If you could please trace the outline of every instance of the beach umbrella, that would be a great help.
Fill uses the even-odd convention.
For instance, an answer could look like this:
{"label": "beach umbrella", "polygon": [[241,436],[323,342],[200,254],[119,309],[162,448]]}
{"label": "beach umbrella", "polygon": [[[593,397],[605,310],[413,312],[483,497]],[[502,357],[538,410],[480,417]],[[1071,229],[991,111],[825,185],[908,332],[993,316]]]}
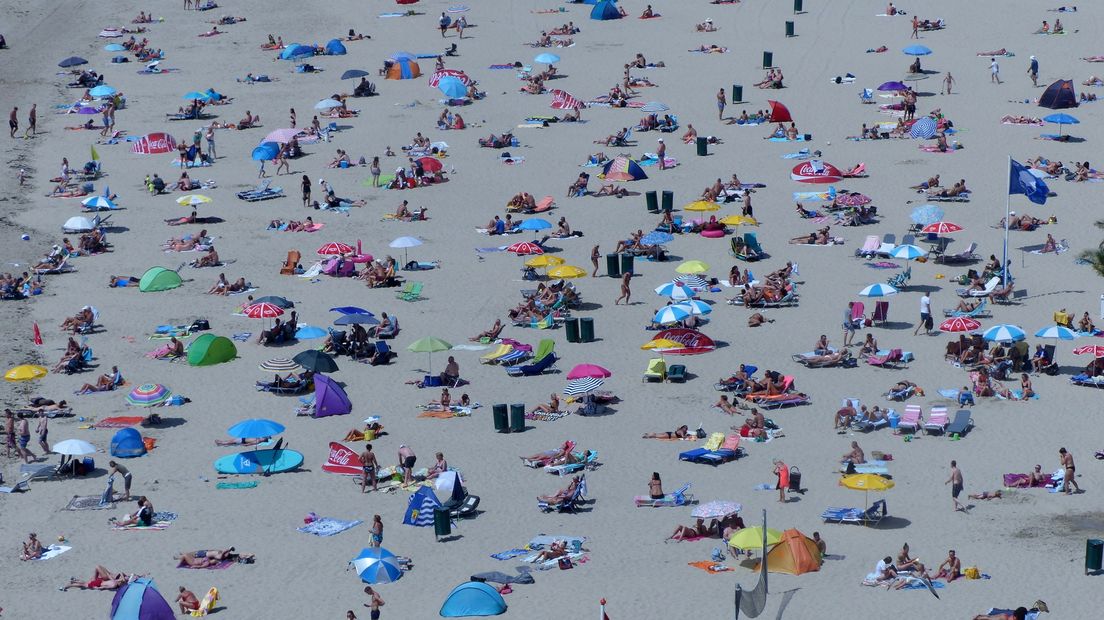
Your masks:
{"label": "beach umbrella", "polygon": [[720,210],[720,206],[715,202],[703,200],[698,200],[687,204],[682,207],[684,211],[703,212],[711,212]]}
{"label": "beach umbrella", "polygon": [[835,200],[837,204],[856,207],[868,204],[873,201],[870,197],[858,192],[847,192],[839,195]]}
{"label": "beach umbrella", "polygon": [[736,226],[744,224],[757,225],[758,223],[755,218],[738,214],[734,214],[725,217],[718,220],[718,222],[727,226]]}
{"label": "beach umbrella", "polygon": [[963,227],[952,222],[940,221],[929,224],[920,231],[926,234],[949,234],[962,231]]}
{"label": "beach umbrella", "polygon": [[408,345],[407,350],[414,352],[422,352],[427,353],[429,361],[429,374],[432,374],[432,353],[453,349],[453,345],[436,337],[424,337]]}
{"label": "beach umbrella", "polygon": [[300,368],[299,364],[287,358],[273,358],[259,364],[259,369],[274,372],[291,372]]}
{"label": "beach umbrella", "polygon": [[557,256],[545,254],[533,256],[525,261],[524,264],[529,267],[538,268],[546,268],[559,266],[564,264],[565,260]]}
{"label": "beach umbrella", "polygon": [[897,91],[901,91],[908,90],[908,86],[899,81],[891,81],[881,84],[876,90],[890,92]]}
{"label": "beach umbrella", "polygon": [[284,315],[284,309],[272,304],[263,302],[261,303],[254,303],[244,309],[244,313],[248,318],[259,319],[268,319]]}
{"label": "beach umbrella", "polygon": [[76,113],[86,115],[92,115],[100,113],[101,109],[100,107],[88,106],[89,105],[84,105],[76,108]]}
{"label": "beach umbrella", "polygon": [[334,312],[338,312],[342,314],[365,314],[372,315],[373,313],[361,308],[353,306],[343,306],[339,307],[334,307],[329,309],[329,311]]}
{"label": "beach umbrella", "polygon": [[944,212],[942,208],[935,205],[927,204],[914,208],[910,215],[910,219],[915,223],[922,226],[937,222],[943,218]]}
{"label": "beach umbrella", "polygon": [[1024,331],[1017,326],[1008,324],[1000,324],[987,329],[981,336],[988,341],[1017,341],[1025,339],[1026,335]]}
{"label": "beach umbrella", "polygon": [[334,321],[334,325],[351,325],[355,324],[366,325],[377,325],[381,322],[372,315],[366,314],[348,314],[340,317]]}
{"label": "beach umbrella", "polygon": [[871,297],[883,297],[896,295],[899,290],[888,284],[876,283],[867,286],[858,293],[860,296]]}
{"label": "beach umbrella", "polygon": [[1104,346],[1100,345],[1086,345],[1074,349],[1074,354],[1079,355],[1091,355],[1095,358],[1104,358]]}
{"label": "beach umbrella", "polygon": [[306,324],[300,324],[295,334],[295,339],[302,340],[320,338],[328,335],[328,331],[319,327]]}
{"label": "beach umbrella", "polygon": [[937,120],[929,116],[924,117],[916,120],[909,129],[909,134],[911,138],[924,139],[930,139],[936,135],[938,128]]}
{"label": "beach umbrella", "polygon": [[664,284],[654,289],[656,294],[676,300],[689,299],[693,297],[695,293],[691,288],[679,282],[672,281]]}
{"label": "beach umbrella", "polygon": [[657,101],[653,101],[645,104],[640,110],[647,113],[660,113],[669,111],[671,108],[665,104]]}
{"label": "beach umbrella", "polygon": [[980,328],[980,322],[970,317],[953,317],[943,321],[939,326],[939,330],[943,332],[970,332]]}
{"label": "beach umbrella", "polygon": [[643,350],[655,350],[661,352],[668,349],[676,349],[686,347],[682,343],[664,338],[656,338],[646,343],[640,347]]}
{"label": "beach umbrella", "polygon": [[907,244],[903,245],[897,246],[890,251],[890,256],[894,258],[910,260],[927,255],[927,251],[917,246]]}
{"label": "beach umbrella", "polygon": [[771,123],[793,122],[793,120],[790,112],[786,106],[777,101],[769,100],[767,101],[770,110],[769,121]]}
{"label": "beach umbrella", "polygon": [[1062,113],[1056,113],[1044,117],[1043,120],[1049,123],[1058,124],[1060,128],[1060,137],[1062,134],[1063,126],[1068,124],[1072,125],[1081,123],[1078,119],[1068,114]]}
{"label": "beach umbrella", "polygon": [[208,93],[197,91],[190,91],[181,97],[186,100],[191,100],[206,101],[210,99],[210,95]]}
{"label": "beach umbrella", "polygon": [[89,90],[89,94],[94,97],[101,98],[114,96],[118,91],[114,88],[107,85],[99,85]]}
{"label": "beach umbrella", "polygon": [[534,58],[534,62],[538,63],[547,64],[553,64],[561,60],[560,56],[549,52],[546,52],[539,54]]}
{"label": "beach umbrella", "polygon": [[195,206],[212,202],[211,198],[203,195],[193,194],[187,194],[189,195],[182,196],[176,199],[177,204],[188,206]]}
{"label": "beach umbrella", "polygon": [[652,231],[642,237],[639,242],[642,246],[652,247],[669,243],[675,238],[670,233],[659,231]]}
{"label": "beach umbrella", "polygon": [[415,54],[403,51],[393,53],[390,57],[391,60],[399,61],[402,60],[413,61],[417,60],[417,55]]}
{"label": "beach umbrella", "polygon": [[470,77],[466,75],[463,71],[455,69],[439,69],[432,74],[429,81],[429,85],[435,88],[444,77],[454,77],[458,79],[466,86],[470,85],[473,83]]}
{"label": "beach umbrella", "polygon": [[116,43],[112,43],[107,45],[103,48],[105,51],[114,52],[124,51],[126,49],[123,45]]}
{"label": "beach umbrella", "polygon": [[320,101],[314,105],[314,110],[328,110],[334,108],[340,107],[342,106],[341,102],[331,98],[329,98]]}
{"label": "beach umbrella", "polygon": [[602,379],[593,377],[585,377],[571,380],[569,380],[562,393],[566,396],[575,396],[588,393],[601,387],[604,383]]}
{"label": "beach umbrella", "polygon": [[71,456],[81,456],[95,453],[97,448],[88,442],[78,439],[67,439],[54,444],[52,448],[52,452],[62,455]]}
{"label": "beach umbrella", "polygon": [[266,136],[262,142],[262,144],[266,143],[283,144],[289,143],[292,139],[302,133],[302,129],[292,128],[281,128],[272,131]]}
{"label": "beach umbrella", "polygon": [[374,584],[389,583],[400,579],[403,573],[399,565],[397,557],[389,551],[381,547],[364,548],[351,564],[364,583]]}
{"label": "beach umbrella", "polygon": [[59,67],[66,68],[87,64],[88,61],[80,57],[73,56],[62,60],[58,64]]}
{"label": "beach umbrella", "polygon": [[653,323],[660,324],[667,324],[679,322],[691,316],[690,310],[685,307],[677,305],[671,305],[660,309],[653,318]]}
{"label": "beach umbrella", "polygon": [[81,204],[92,209],[100,210],[105,209],[117,209],[116,205],[108,198],[103,196],[94,196],[83,199]]}
{"label": "beach umbrella", "polygon": [[353,248],[345,243],[337,242],[329,242],[320,247],[316,252],[317,254],[327,256],[336,256],[353,253]]}
{"label": "beach umbrella", "polygon": [[1059,340],[1073,340],[1079,337],[1077,333],[1067,327],[1055,325],[1040,329],[1035,333],[1035,337],[1048,338]]}
{"label": "beach umbrella", "polygon": [[839,485],[849,489],[863,491],[866,505],[864,509],[869,506],[868,495],[870,491],[885,491],[894,487],[895,483],[891,480],[875,474],[854,474],[845,476],[839,480]]}
{"label": "beach umbrella", "polygon": [[[763,528],[760,526],[753,526],[744,528],[736,532],[728,541],[728,546],[742,550],[761,549],[763,541]],[[766,531],[766,539],[767,545],[774,545],[781,541],[782,532],[769,528]]]}
{"label": "beach umbrella", "polygon": [[587,275],[587,271],[579,267],[570,265],[559,265],[548,270],[547,274],[550,278],[559,279],[571,279],[584,277]]}
{"label": "beach umbrella", "polygon": [[415,160],[422,165],[423,170],[430,173],[434,173],[443,170],[443,164],[439,158],[427,156]]}
{"label": "beach umbrella", "polygon": [[366,71],[358,69],[351,69],[345,71],[342,75],[340,79],[344,80],[347,79],[354,79],[360,77],[365,77],[370,75],[370,73]]}
{"label": "beach umbrella", "polygon": [[246,419],[228,428],[227,434],[238,439],[261,439],[270,437],[281,434],[286,430],[285,426],[277,422],[268,419],[258,418],[253,419]]}
{"label": "beach umbrella", "polygon": [[700,260],[689,260],[680,264],[675,271],[681,274],[699,274],[709,271],[710,265]]}
{"label": "beach umbrella", "polygon": [[438,80],[437,87],[448,99],[461,99],[465,97],[467,92],[467,88],[461,80],[453,76],[445,76]]}
{"label": "beach umbrella", "polygon": [[44,366],[30,365],[19,365],[10,369],[5,373],[4,378],[8,381],[25,381],[38,379],[47,375],[47,370]]}
{"label": "beach umbrella", "polygon": [[691,516],[696,518],[711,519],[720,519],[734,514],[738,514],[742,509],[742,504],[735,502],[714,500],[696,506],[692,511]]}
{"label": "beach umbrella", "polygon": [[389,243],[389,247],[394,248],[400,248],[404,249],[404,263],[407,263],[407,253],[409,248],[419,246],[424,243],[418,238],[407,236],[403,236],[395,239]]}
{"label": "beach umbrella", "polygon": [[255,161],[266,161],[274,159],[278,153],[280,148],[279,145],[274,142],[265,142],[251,150],[251,159]]}
{"label": "beach umbrella", "polygon": [[530,255],[543,254],[544,252],[543,248],[536,243],[526,242],[517,242],[507,247],[506,251],[521,255]]}
{"label": "beach umbrella", "polygon": [[521,223],[517,228],[521,230],[537,231],[551,228],[552,225],[549,221],[542,218],[531,218],[523,221]]}
{"label": "beach umbrella", "polygon": [[609,378],[612,374],[609,370],[599,365],[587,363],[577,365],[570,370],[567,376],[568,379],[577,379],[586,377],[597,378]]}
{"label": "beach umbrella", "polygon": [[258,298],[253,301],[254,304],[261,303],[268,303],[284,309],[294,308],[295,304],[286,298],[279,296],[273,296],[265,296]]}
{"label": "beach umbrella", "polygon": [[126,401],[130,404],[136,406],[148,407],[157,405],[162,403],[169,399],[171,395],[170,390],[163,384],[142,384],[132,389],[126,397]]}
{"label": "beach umbrella", "polygon": [[316,373],[331,373],[339,370],[338,366],[332,356],[324,352],[317,350],[306,350],[295,355],[292,359],[306,370]]}
{"label": "beach umbrella", "polygon": [[692,315],[704,315],[712,312],[712,307],[704,301],[697,299],[689,299],[676,304],[677,306],[685,308],[690,311]]}
{"label": "beach umbrella", "polygon": [[903,54],[914,56],[925,56],[931,54],[933,50],[921,45],[912,45],[902,49]]}
{"label": "beach umbrella", "polygon": [[673,281],[682,284],[695,290],[703,290],[709,287],[709,283],[703,278],[694,274],[685,274],[675,277]]}

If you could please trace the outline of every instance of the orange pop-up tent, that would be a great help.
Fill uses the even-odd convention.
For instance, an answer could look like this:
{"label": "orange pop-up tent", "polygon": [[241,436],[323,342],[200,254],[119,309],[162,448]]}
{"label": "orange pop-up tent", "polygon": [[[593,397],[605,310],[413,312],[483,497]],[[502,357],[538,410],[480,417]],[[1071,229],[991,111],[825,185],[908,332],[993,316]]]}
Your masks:
{"label": "orange pop-up tent", "polygon": [[767,567],[769,572],[798,575],[819,570],[821,563],[820,553],[815,542],[796,529],[790,529],[783,532],[780,542],[771,549],[766,555]]}

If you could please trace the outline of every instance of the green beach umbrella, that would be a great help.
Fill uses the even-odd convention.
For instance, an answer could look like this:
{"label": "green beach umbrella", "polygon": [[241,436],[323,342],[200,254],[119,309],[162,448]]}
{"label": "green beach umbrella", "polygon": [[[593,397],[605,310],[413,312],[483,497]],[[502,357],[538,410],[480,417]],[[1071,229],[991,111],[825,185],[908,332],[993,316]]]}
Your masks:
{"label": "green beach umbrella", "polygon": [[453,345],[441,339],[434,337],[425,337],[410,344],[406,349],[412,352],[427,353],[429,357],[429,374],[432,374],[431,365],[433,352],[443,351],[452,349]]}

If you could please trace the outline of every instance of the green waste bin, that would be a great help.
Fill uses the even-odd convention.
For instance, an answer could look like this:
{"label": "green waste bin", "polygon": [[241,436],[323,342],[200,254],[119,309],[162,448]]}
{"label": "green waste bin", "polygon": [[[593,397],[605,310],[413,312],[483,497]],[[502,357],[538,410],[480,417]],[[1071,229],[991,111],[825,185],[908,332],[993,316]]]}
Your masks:
{"label": "green waste bin", "polygon": [[1104,562],[1104,540],[1098,539],[1087,539],[1086,545],[1085,568],[1086,575],[1091,571],[1100,571]]}
{"label": "green waste bin", "polygon": [[525,404],[514,403],[510,405],[510,432],[523,432],[525,429]]}
{"label": "green waste bin", "polygon": [[653,213],[658,213],[659,209],[658,199],[656,191],[646,191],[645,194],[647,210]]}
{"label": "green waste bin", "polygon": [[797,14],[803,12],[803,0],[794,0],[793,6],[794,8],[794,13]]}
{"label": "green waste bin", "polygon": [[634,257],[630,254],[620,254],[620,270],[621,274],[629,273],[633,273],[634,269]]}
{"label": "green waste bin", "polygon": [[762,68],[768,69],[773,67],[773,53],[769,51],[764,51],[762,55]]}
{"label": "green waste bin", "polygon": [[492,410],[494,429],[497,432],[508,432],[509,428],[507,404],[494,404]]}
{"label": "green waste bin", "polygon": [[673,211],[673,191],[669,190],[664,190],[662,193],[662,211],[669,212]]}
{"label": "green waste bin", "polygon": [[696,138],[696,152],[697,156],[708,156],[708,142],[706,137],[700,136]]}
{"label": "green waste bin", "polygon": [[785,21],[785,37],[795,37],[795,21]]}
{"label": "green waste bin", "polygon": [[619,258],[617,254],[606,254],[607,274],[610,277],[615,278],[620,277]]}
{"label": "green waste bin", "polygon": [[743,101],[743,86],[734,84],[732,86],[732,99],[731,103],[735,104]]}
{"label": "green waste bin", "polygon": [[580,332],[581,342],[588,343],[593,342],[595,338],[594,319],[590,317],[580,318]]}
{"label": "green waste bin", "polygon": [[576,343],[580,342],[580,320],[577,318],[572,318],[565,321],[566,340],[570,343]]}
{"label": "green waste bin", "polygon": [[439,539],[451,535],[451,519],[449,509],[441,507],[434,507],[433,520],[435,537]]}

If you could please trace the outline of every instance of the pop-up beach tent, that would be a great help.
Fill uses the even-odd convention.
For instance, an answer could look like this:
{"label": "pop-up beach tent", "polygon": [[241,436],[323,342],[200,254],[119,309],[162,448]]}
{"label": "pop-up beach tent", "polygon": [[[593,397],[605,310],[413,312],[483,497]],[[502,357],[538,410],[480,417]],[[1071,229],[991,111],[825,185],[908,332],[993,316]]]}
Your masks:
{"label": "pop-up beach tent", "polygon": [[332,39],[325,44],[325,51],[326,55],[344,55],[347,53],[347,49],[339,39]]}
{"label": "pop-up beach tent", "polygon": [[157,292],[169,290],[179,287],[182,283],[182,279],[177,272],[160,266],[156,266],[149,269],[144,273],[139,282],[139,291],[144,292]]}
{"label": "pop-up beach tent", "polygon": [[594,5],[590,15],[591,19],[600,20],[620,19],[621,17],[619,10],[613,0],[603,0]]}
{"label": "pop-up beach tent", "polygon": [[386,79],[399,80],[418,78],[421,74],[419,65],[411,59],[404,58],[394,60],[387,72]]}
{"label": "pop-up beach tent", "polygon": [[342,387],[330,377],[320,374],[315,374],[313,378],[315,389],[315,410],[314,417],[324,417],[334,415],[342,415],[351,413],[351,402]]}
{"label": "pop-up beach tent", "polygon": [[507,606],[501,594],[488,584],[480,582],[467,582],[456,587],[450,593],[443,604],[439,614],[443,617],[463,617],[499,615],[505,613]]}
{"label": "pop-up beach tent", "polygon": [[110,446],[110,453],[113,457],[122,458],[130,458],[142,456],[147,452],[142,438],[138,430],[133,428],[122,428],[112,438]]}
{"label": "pop-up beach tent", "polygon": [[229,361],[237,357],[236,347],[231,339],[208,333],[198,336],[187,349],[187,357],[189,365],[196,366],[208,366]]}
{"label": "pop-up beach tent", "polygon": [[781,540],[766,554],[767,568],[769,572],[799,575],[809,572],[818,571],[821,565],[820,552],[815,542],[796,529],[789,529],[782,533]]}
{"label": "pop-up beach tent", "polygon": [[422,486],[409,499],[407,508],[403,520],[403,524],[419,527],[428,527],[433,525],[434,508],[442,506],[431,488]]}
{"label": "pop-up beach tent", "polygon": [[1077,107],[1079,105],[1072,80],[1058,80],[1048,86],[1039,99],[1039,106],[1051,109],[1061,109]]}
{"label": "pop-up beach tent", "polygon": [[153,581],[148,578],[139,578],[119,588],[113,599],[109,616],[110,620],[175,620],[175,612],[156,588]]}

